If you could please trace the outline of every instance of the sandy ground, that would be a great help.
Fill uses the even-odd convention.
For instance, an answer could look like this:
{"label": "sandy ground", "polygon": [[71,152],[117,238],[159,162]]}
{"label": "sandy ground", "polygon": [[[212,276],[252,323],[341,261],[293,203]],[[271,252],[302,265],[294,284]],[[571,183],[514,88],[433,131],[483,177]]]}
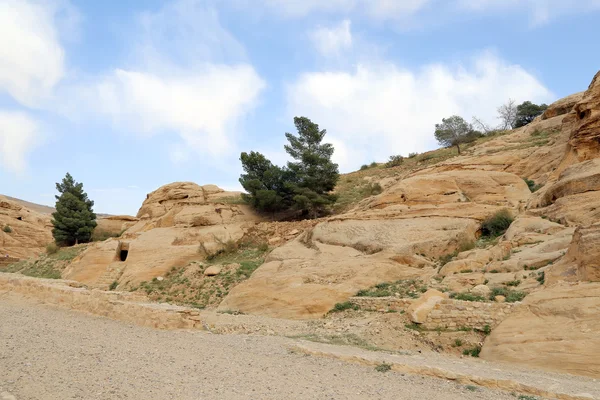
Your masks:
{"label": "sandy ground", "polygon": [[5,294],[0,297],[0,400],[25,399],[396,399],[516,399],[509,394],[462,385],[438,379],[406,375],[395,372],[378,373],[371,367],[348,364],[334,359],[306,356],[289,351],[287,346],[293,341],[285,338],[237,335],[216,335],[200,332],[154,330],[94,316],[57,309]]}

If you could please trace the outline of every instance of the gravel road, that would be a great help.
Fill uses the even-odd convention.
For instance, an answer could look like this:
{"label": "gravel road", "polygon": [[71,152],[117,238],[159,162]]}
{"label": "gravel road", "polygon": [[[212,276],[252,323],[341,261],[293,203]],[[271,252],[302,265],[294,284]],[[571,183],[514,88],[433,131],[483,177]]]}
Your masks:
{"label": "gravel road", "polygon": [[0,301],[0,400],[45,399],[434,399],[515,399],[509,394],[465,386],[441,380],[400,374],[395,372],[377,373],[373,368],[349,364],[334,360],[300,355],[289,351],[287,346],[293,341],[287,338],[234,335],[214,335],[201,332],[175,331],[161,331],[122,323],[99,317],[52,308],[10,295],[2,295]]}

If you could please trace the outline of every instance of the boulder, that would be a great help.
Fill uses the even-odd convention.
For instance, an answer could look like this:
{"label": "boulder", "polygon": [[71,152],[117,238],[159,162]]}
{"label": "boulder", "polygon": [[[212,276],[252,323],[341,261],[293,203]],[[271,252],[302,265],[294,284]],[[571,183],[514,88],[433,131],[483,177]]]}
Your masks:
{"label": "boulder", "polygon": [[[29,204],[33,207],[32,203],[21,202],[16,199],[8,198],[0,195],[0,255],[5,256],[7,253],[10,257],[19,258],[26,258],[38,256],[45,251],[45,246],[53,241],[51,231],[52,227],[50,214],[42,213],[29,208],[24,204]],[[11,232],[3,232],[6,226],[11,227]],[[35,207],[43,211],[44,207]]]}
{"label": "boulder", "polygon": [[486,360],[511,362],[527,365],[531,367],[600,378],[600,359],[598,352],[600,345],[600,283],[580,283],[575,285],[563,284],[541,290],[528,295],[520,306],[495,328],[485,341],[480,356]]}
{"label": "boulder", "polygon": [[204,270],[204,276],[215,276],[221,273],[221,267],[217,266],[210,266]]}
{"label": "boulder", "polygon": [[491,290],[488,286],[484,285],[478,285],[474,287],[470,290],[472,294],[486,298],[488,298],[491,292]]}
{"label": "boulder", "polygon": [[428,315],[432,311],[436,304],[443,300],[448,298],[447,294],[434,289],[429,289],[407,309],[407,313],[411,321],[415,323],[425,323]]}
{"label": "boulder", "polygon": [[550,284],[562,281],[569,281],[573,282],[584,281],[600,282],[600,223],[589,226],[577,228],[573,236],[567,253],[563,259],[562,259],[546,271],[546,281]]}

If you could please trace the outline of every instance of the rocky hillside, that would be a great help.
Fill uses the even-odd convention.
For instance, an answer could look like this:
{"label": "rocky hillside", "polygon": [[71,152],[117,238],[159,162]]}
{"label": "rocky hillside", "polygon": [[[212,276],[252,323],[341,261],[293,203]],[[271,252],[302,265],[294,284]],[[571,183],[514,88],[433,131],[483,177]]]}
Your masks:
{"label": "rocky hillside", "polygon": [[50,215],[36,211],[25,206],[20,201],[0,195],[0,256],[8,255],[14,258],[21,258],[36,257],[45,251],[45,246],[52,241],[51,230],[51,219]]}
{"label": "rocky hillside", "polygon": [[[407,313],[386,317],[388,334],[402,335],[395,325],[402,318],[409,318],[414,329],[456,333],[476,329],[485,335],[484,345],[465,350],[466,354],[600,377],[600,361],[593,349],[600,349],[600,105],[600,72],[585,91],[555,102],[540,117],[525,127],[476,140],[459,156],[450,148],[409,157],[398,167],[376,165],[342,177],[337,189],[340,199],[336,215],[319,220],[295,222],[271,222],[242,203],[238,193],[224,191],[215,186],[181,182],[162,187],[148,195],[136,217],[112,217],[102,221],[100,228],[113,238],[90,245],[65,268],[61,276],[93,287],[146,292],[151,299],[205,307],[217,307],[220,311],[299,320],[319,320],[335,311],[361,308]],[[2,201],[0,223],[13,225],[17,234],[1,233],[6,249],[40,249],[49,239],[46,219],[23,212],[19,205]],[[26,250],[13,250],[13,254],[24,257]],[[342,315],[353,318],[352,311]]]}

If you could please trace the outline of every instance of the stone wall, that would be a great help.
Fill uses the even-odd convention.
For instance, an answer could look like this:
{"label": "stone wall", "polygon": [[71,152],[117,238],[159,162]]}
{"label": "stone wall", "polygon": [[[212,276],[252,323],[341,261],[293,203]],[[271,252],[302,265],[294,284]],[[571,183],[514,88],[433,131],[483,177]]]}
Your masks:
{"label": "stone wall", "polygon": [[70,281],[32,278],[16,274],[0,273],[0,294],[4,292],[14,292],[29,298],[34,298],[46,304],[50,304],[73,310],[88,312],[94,314],[145,326],[162,329],[204,329],[199,312],[193,309],[166,304],[147,303],[147,297],[134,293],[112,292],[97,290],[89,290],[77,282]]}
{"label": "stone wall", "polygon": [[479,329],[483,329],[487,324],[492,329],[505,319],[521,303],[492,303],[474,302],[446,299],[438,303],[429,314],[426,321],[423,325],[426,329],[446,328],[449,329],[464,327]]}
{"label": "stone wall", "polygon": [[[483,329],[488,324],[492,329],[505,319],[520,303],[494,303],[474,302],[446,299],[435,305],[433,309],[428,315],[423,327],[427,329],[435,329],[439,328],[448,329],[456,329],[463,327],[477,329]],[[380,312],[397,311],[405,311],[416,300],[412,299],[391,297],[353,297],[349,300],[364,310],[372,310]]]}
{"label": "stone wall", "polygon": [[11,257],[4,257],[3,254],[0,254],[0,267],[4,267],[15,263],[20,261],[20,259]]}
{"label": "stone wall", "polygon": [[350,302],[359,306],[363,310],[370,310],[382,312],[393,311],[404,311],[413,303],[414,299],[391,297],[350,297]]}

